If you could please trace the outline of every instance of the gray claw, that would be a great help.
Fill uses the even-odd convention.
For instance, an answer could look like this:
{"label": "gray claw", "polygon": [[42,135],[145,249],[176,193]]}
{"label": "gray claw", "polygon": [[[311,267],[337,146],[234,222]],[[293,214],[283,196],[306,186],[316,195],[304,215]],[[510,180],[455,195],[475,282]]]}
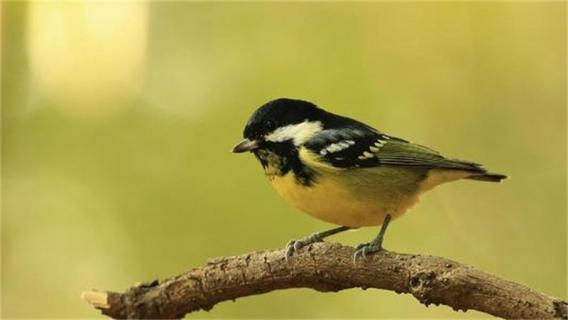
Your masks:
{"label": "gray claw", "polygon": [[295,241],[293,246],[294,250],[294,251],[298,251],[299,250],[304,246],[305,246],[305,243],[301,240],[299,241]]}
{"label": "gray claw", "polygon": [[370,243],[361,243],[363,244],[359,244],[355,249],[356,252],[359,251],[365,247],[370,246]]}
{"label": "gray claw", "polygon": [[313,243],[323,241],[320,237],[315,234],[313,234],[301,240],[292,240],[287,244],[286,249],[286,260],[294,254],[294,252],[298,251],[302,248]]}
{"label": "gray claw", "polygon": [[295,250],[296,242],[298,241],[294,240],[291,240],[286,246],[286,260],[291,256],[292,256]]}
{"label": "gray claw", "polygon": [[366,258],[368,254],[374,253],[383,250],[382,246],[379,244],[369,243],[365,243],[357,246],[353,255],[353,259],[355,263],[356,262],[358,258]]}

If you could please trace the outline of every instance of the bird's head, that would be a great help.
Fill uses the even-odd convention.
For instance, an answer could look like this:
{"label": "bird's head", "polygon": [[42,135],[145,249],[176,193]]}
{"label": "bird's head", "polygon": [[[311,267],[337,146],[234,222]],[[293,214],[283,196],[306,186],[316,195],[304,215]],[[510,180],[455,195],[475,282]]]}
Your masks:
{"label": "bird's head", "polygon": [[244,139],[233,148],[233,153],[253,152],[258,155],[259,152],[266,151],[278,153],[287,152],[301,145],[315,134],[323,129],[322,120],[327,113],[310,102],[285,98],[281,98],[269,102],[263,105],[256,110],[249,119],[245,127],[243,135]]}

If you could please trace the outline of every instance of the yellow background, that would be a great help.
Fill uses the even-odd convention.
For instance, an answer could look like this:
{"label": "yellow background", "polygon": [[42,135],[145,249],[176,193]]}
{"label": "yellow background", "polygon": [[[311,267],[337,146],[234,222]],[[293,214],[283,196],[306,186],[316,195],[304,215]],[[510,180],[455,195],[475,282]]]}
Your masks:
{"label": "yellow background", "polygon": [[[281,247],[288,241],[331,226],[295,210],[272,191],[253,156],[229,154],[252,110],[268,100],[282,96],[308,99],[331,111],[357,118],[390,134],[430,146],[447,155],[483,163],[492,170],[512,176],[502,184],[465,181],[439,187],[423,197],[421,204],[391,225],[384,245],[392,251],[441,255],[566,299],[566,10],[563,2],[401,2],[327,3],[72,2],[2,2],[2,317],[94,317],[99,314],[78,298],[82,291],[91,288],[123,290],[135,282],[166,278],[213,257]],[[423,307],[410,296],[375,290],[354,290],[324,294],[305,289],[281,291],[220,304],[211,311],[192,314],[188,318],[274,318],[483,317],[479,312],[456,313],[446,307]],[[370,240],[378,230],[369,228],[335,237],[331,240],[353,245]]]}

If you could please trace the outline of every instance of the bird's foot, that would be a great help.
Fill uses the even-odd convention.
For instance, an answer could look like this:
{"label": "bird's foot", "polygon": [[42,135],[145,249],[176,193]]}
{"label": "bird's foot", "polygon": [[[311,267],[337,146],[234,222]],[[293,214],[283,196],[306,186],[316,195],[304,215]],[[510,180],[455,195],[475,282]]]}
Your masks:
{"label": "bird's foot", "polygon": [[323,241],[323,237],[319,234],[318,233],[314,233],[307,237],[299,240],[291,240],[286,246],[286,259],[287,259],[292,256],[295,252],[306,246],[317,242],[321,242]]}
{"label": "bird's foot", "polygon": [[288,243],[286,247],[286,259],[287,259],[303,247],[312,244],[316,242],[322,242],[326,238],[335,234],[351,229],[351,227],[344,226],[340,226],[335,228],[311,234],[311,235],[303,239],[299,240],[293,240]]}
{"label": "bird's foot", "polygon": [[354,252],[353,257],[354,262],[356,262],[358,258],[366,258],[367,255],[370,254],[382,251],[383,250],[382,243],[376,242],[372,242],[368,243],[365,243],[361,244],[356,247]]}
{"label": "bird's foot", "polygon": [[376,238],[372,241],[368,243],[364,243],[357,246],[353,255],[354,262],[356,262],[359,257],[364,258],[369,254],[379,252],[384,250],[382,246],[384,235],[389,224],[391,219],[391,214],[386,214],[380,229],[379,233]]}

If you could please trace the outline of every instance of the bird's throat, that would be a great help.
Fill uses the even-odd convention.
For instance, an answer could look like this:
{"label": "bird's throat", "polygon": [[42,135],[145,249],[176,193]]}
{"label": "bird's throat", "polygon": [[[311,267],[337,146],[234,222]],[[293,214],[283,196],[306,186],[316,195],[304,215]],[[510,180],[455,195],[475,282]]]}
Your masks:
{"label": "bird's throat", "polygon": [[309,186],[315,183],[317,176],[316,172],[304,165],[299,157],[297,150],[293,148],[271,150],[267,149],[260,149],[255,151],[255,155],[264,169],[266,175],[271,181],[276,177],[281,177],[291,172],[295,178],[295,182],[305,186]]}

